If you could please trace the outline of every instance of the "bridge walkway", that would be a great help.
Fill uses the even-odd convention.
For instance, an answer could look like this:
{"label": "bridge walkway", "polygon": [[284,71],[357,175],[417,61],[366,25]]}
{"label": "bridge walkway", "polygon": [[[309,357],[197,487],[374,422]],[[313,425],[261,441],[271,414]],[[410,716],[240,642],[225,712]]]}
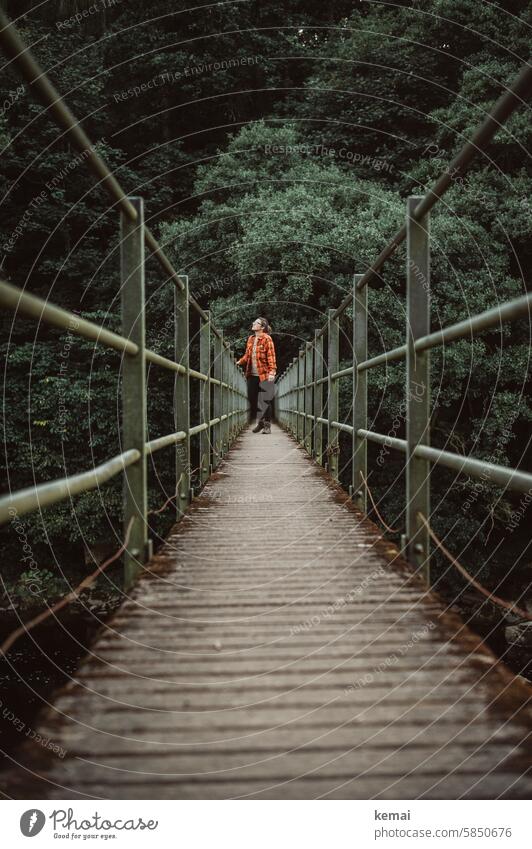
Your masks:
{"label": "bridge walkway", "polygon": [[274,424],[271,436],[245,431],[154,558],[129,597],[105,628],[78,673],[41,717],[38,733],[66,751],[64,758],[28,742],[24,766],[11,771],[7,794],[16,798],[210,798],[531,798],[530,686],[514,676],[433,592],[427,593],[395,548],[349,504],[345,495],[282,429]]}

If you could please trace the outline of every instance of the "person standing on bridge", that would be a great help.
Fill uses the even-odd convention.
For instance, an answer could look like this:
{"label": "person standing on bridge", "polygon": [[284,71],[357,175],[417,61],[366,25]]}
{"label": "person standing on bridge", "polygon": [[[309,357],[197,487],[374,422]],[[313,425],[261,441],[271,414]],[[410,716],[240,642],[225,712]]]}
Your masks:
{"label": "person standing on bridge", "polygon": [[248,395],[250,406],[250,417],[252,421],[257,417],[257,424],[253,430],[254,434],[261,431],[268,435],[271,431],[271,408],[276,370],[275,346],[271,337],[271,328],[266,318],[259,317],[252,324],[253,335],[248,338],[245,353],[238,361],[238,365],[246,365],[245,374],[247,379]]}

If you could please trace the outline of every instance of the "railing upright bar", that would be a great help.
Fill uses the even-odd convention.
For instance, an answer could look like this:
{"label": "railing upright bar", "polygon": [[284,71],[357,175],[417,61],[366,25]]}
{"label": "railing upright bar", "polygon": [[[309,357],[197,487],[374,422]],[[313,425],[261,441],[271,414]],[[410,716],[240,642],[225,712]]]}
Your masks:
{"label": "railing upright bar", "polygon": [[297,359],[295,371],[297,376],[296,381],[295,397],[296,401],[295,405],[296,415],[296,420],[295,424],[296,430],[296,439],[299,444],[303,444],[304,432],[304,420],[300,413],[302,409],[302,392],[301,387],[303,380],[304,369],[302,363],[302,350],[300,349]]}
{"label": "railing upright bar", "polygon": [[[228,355],[231,367],[231,411],[235,410],[236,397],[235,390],[235,368],[233,359],[230,352]],[[232,416],[231,421],[231,444],[236,435],[238,424],[238,419],[234,416]]]}
{"label": "railing upright bar", "polygon": [[297,358],[293,358],[290,368],[290,429],[293,436],[297,439],[297,435],[298,417],[296,412],[298,394],[296,390],[298,375]]}
{"label": "railing upright bar", "polygon": [[407,456],[406,461],[406,550],[408,559],[422,574],[428,586],[430,579],[430,541],[428,529],[419,519],[419,513],[430,518],[430,461],[413,454],[417,445],[430,445],[430,351],[415,352],[415,340],[430,333],[430,269],[429,246],[429,214],[417,222],[414,217],[414,211],[422,198],[411,195],[407,200],[406,220],[407,238],[407,308],[406,331],[407,336],[406,401],[407,412],[406,425]]}
{"label": "railing upright bar", "polygon": [[[211,373],[211,325],[210,312],[206,311],[206,319],[200,318],[200,371],[210,377]],[[200,437],[200,480],[203,485],[210,475],[211,463],[210,453],[211,437],[210,425],[206,430],[201,432]],[[200,423],[211,421],[211,385],[210,380],[199,385],[200,398],[199,404]]]}
{"label": "railing upright bar", "polygon": [[288,365],[283,376],[283,420],[287,429],[290,430],[290,394],[291,380],[290,365]]}
{"label": "railing upright bar", "polygon": [[[233,410],[233,381],[234,379],[233,374],[232,359],[230,353],[226,350],[227,374],[227,382],[229,386],[227,390],[227,396],[228,400],[227,404],[228,412],[228,416]],[[228,450],[232,442],[234,430],[234,418],[232,415],[228,420],[227,425],[228,429],[227,446],[227,450]]]}
{"label": "railing upright bar", "polygon": [[141,566],[146,562],[148,554],[147,510],[146,412],[145,315],[145,257],[143,200],[139,197],[129,197],[128,204],[135,212],[135,220],[123,210],[121,214],[121,238],[120,242],[122,335],[137,346],[137,353],[133,356],[124,356],[122,362],[122,447],[124,451],[136,450],[140,454],[138,461],[125,469],[123,488],[123,516],[124,538],[133,519],[128,545],[124,555],[124,586],[126,590],[131,587]]}
{"label": "railing upright bar", "polygon": [[307,343],[305,347],[304,364],[305,383],[304,398],[305,426],[305,450],[312,456],[313,428],[313,421],[310,417],[312,413],[312,355],[313,351],[311,343]]}
{"label": "railing upright bar", "polygon": [[189,320],[188,279],[184,277],[184,285],[183,289],[174,288],[175,340],[175,361],[187,369],[186,373],[176,374],[174,397],[175,430],[187,432],[186,439],[176,446],[176,514],[179,521],[190,501],[191,457],[190,434],[190,376],[188,372],[190,365]]}
{"label": "railing upright bar", "polygon": [[300,388],[298,410],[304,415],[299,415],[299,419],[301,424],[301,435],[300,442],[302,447],[305,448],[305,443],[307,427],[307,422],[304,414],[305,410],[305,367],[306,343],[303,344],[300,350]]}
{"label": "railing upright bar", "polygon": [[[220,382],[214,384],[213,389],[213,418],[220,418],[222,414],[222,388],[221,384],[222,378],[222,352],[223,348],[220,336],[214,336],[214,342],[213,353],[214,357],[213,362],[213,371],[215,379]],[[213,426],[213,468],[216,469],[220,462],[222,454],[221,447],[221,436],[222,430],[221,423],[218,423]]]}
{"label": "railing upright bar", "polygon": [[353,423],[352,446],[352,485],[353,501],[363,512],[367,514],[367,494],[364,482],[367,477],[367,440],[358,433],[359,429],[367,430],[367,371],[358,371],[358,365],[367,360],[368,345],[367,338],[368,325],[367,316],[367,287],[360,289],[358,285],[363,275],[358,274],[354,276],[353,289],[353,353],[354,357],[353,380]]}
{"label": "railing upright bar", "polygon": [[329,309],[328,314],[328,360],[327,364],[328,376],[328,411],[327,446],[328,468],[329,474],[336,480],[338,479],[339,435],[338,430],[333,423],[338,421],[339,415],[339,382],[332,377],[339,369],[339,319],[334,317],[335,309]]}
{"label": "railing upright bar", "polygon": [[323,383],[319,382],[323,374],[323,339],[316,328],[314,335],[314,362],[313,377],[314,387],[313,410],[314,419],[313,424],[314,428],[313,457],[319,464],[323,464],[323,429],[321,424],[318,420],[323,414]]}
{"label": "railing upright bar", "polygon": [[243,429],[246,423],[246,414],[245,399],[243,394],[245,391],[245,382],[241,370],[235,363],[235,367],[237,371],[239,387],[239,402],[240,416],[239,414],[240,427],[241,431]]}
{"label": "railing upright bar", "polygon": [[[237,401],[236,386],[236,368],[234,360],[230,351],[228,354],[231,365],[231,411],[236,410]],[[236,415],[231,418],[231,444],[235,438],[238,432],[238,419]]]}
{"label": "railing upright bar", "polygon": [[222,383],[221,390],[221,416],[227,416],[221,423],[221,438],[220,442],[221,448],[221,458],[225,456],[227,449],[227,444],[229,421],[227,418],[228,411],[228,394],[226,385],[228,382],[227,355],[223,333],[221,339],[221,378]]}

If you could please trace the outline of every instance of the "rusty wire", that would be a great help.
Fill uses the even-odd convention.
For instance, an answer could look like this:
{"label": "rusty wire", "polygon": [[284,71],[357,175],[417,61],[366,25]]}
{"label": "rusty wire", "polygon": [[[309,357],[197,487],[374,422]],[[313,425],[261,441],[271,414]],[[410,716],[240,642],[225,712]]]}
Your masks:
{"label": "rusty wire", "polygon": [[447,559],[451,562],[464,578],[484,596],[498,606],[503,608],[528,621],[532,621],[532,615],[522,608],[503,599],[487,590],[474,578],[469,573],[446,548],[442,542],[437,536],[431,527],[429,522],[422,513],[418,513],[417,516],[426,528],[431,538]]}

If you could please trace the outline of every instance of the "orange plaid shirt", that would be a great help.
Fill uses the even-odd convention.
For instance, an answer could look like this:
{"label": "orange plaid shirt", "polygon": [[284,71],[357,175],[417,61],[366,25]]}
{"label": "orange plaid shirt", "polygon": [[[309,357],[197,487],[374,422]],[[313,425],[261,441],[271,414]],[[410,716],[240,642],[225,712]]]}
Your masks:
{"label": "orange plaid shirt", "polygon": [[[257,337],[256,359],[259,381],[266,381],[271,373],[276,374],[276,360],[274,343],[270,335],[264,333]],[[246,365],[245,376],[247,377],[251,376],[252,370],[252,354],[255,335],[248,337],[245,354],[237,361],[239,365]]]}

